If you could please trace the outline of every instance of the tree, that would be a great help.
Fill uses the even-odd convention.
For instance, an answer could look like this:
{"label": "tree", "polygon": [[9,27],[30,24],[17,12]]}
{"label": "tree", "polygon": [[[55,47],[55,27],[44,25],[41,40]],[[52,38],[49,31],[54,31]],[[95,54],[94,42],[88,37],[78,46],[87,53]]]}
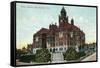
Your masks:
{"label": "tree", "polygon": [[16,49],[16,58],[19,59],[23,53],[21,49]]}
{"label": "tree", "polygon": [[51,55],[48,50],[48,49],[43,48],[38,50],[37,49],[35,56],[35,61],[38,62],[46,62],[51,61]]}
{"label": "tree", "polygon": [[18,59],[22,56],[28,53],[25,47],[21,48],[23,49],[16,49],[16,56],[17,54],[16,58]]}

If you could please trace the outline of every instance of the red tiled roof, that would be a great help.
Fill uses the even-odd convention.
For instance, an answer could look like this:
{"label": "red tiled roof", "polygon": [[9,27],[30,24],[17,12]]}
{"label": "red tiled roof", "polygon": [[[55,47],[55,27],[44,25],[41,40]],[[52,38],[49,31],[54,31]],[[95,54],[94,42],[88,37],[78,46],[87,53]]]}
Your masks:
{"label": "red tiled roof", "polygon": [[76,29],[80,29],[76,26],[68,23],[65,23],[63,28],[66,29],[71,30],[72,28],[72,30]]}
{"label": "red tiled roof", "polygon": [[[59,31],[59,28],[61,27],[53,29],[42,28],[35,34],[41,34],[51,32],[55,32]],[[76,26],[69,23],[64,23],[63,28],[61,29],[66,30],[78,30],[80,29]]]}
{"label": "red tiled roof", "polygon": [[48,33],[49,31],[49,29],[43,28],[41,28],[37,33],[43,34],[44,33]]}
{"label": "red tiled roof", "polygon": [[49,32],[56,32],[60,30],[57,28],[53,29],[50,29]]}

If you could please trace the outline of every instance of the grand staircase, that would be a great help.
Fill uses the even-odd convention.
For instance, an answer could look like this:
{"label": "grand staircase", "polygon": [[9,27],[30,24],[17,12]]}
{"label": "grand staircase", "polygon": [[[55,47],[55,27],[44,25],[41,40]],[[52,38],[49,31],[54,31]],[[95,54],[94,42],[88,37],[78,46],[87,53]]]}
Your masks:
{"label": "grand staircase", "polygon": [[52,53],[51,60],[52,58],[52,63],[58,63],[65,62],[63,56],[63,54],[61,53]]}

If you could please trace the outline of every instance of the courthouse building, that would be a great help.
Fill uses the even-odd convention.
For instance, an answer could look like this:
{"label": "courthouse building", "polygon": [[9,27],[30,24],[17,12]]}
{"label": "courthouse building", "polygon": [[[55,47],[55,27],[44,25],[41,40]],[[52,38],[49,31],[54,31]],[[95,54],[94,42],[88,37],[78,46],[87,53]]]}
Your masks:
{"label": "courthouse building", "polygon": [[33,35],[33,41],[32,45],[33,53],[36,53],[36,50],[42,48],[46,48],[51,52],[64,52],[69,48],[67,47],[72,47],[76,49],[76,51],[80,51],[81,49],[81,45],[82,47],[85,43],[85,33],[78,27],[73,24],[75,23],[73,17],[69,23],[67,13],[64,7],[63,6],[60,12],[59,19],[59,25],[56,24],[58,23],[52,24],[51,23],[48,27],[50,28],[42,28]]}

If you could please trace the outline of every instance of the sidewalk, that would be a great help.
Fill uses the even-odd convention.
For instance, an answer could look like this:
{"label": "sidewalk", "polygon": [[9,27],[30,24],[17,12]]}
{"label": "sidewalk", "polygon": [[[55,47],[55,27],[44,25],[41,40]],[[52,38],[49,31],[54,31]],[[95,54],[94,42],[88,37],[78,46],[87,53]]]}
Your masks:
{"label": "sidewalk", "polygon": [[91,55],[80,61],[95,61],[96,59],[96,52]]}

